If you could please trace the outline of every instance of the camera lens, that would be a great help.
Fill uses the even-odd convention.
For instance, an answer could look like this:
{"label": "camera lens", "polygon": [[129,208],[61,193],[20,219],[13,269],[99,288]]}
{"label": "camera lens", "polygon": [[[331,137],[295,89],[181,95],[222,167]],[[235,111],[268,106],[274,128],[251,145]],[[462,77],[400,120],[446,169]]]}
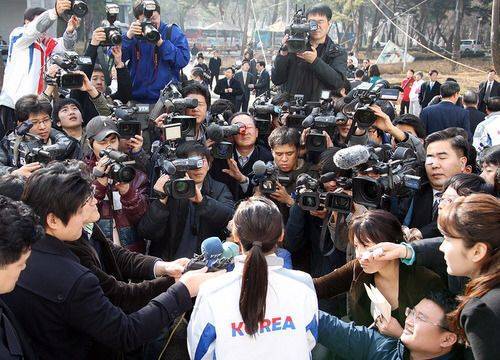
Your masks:
{"label": "camera lens", "polygon": [[113,45],[117,45],[121,44],[122,40],[122,38],[121,34],[117,31],[113,31],[115,30],[111,31],[110,32],[109,37],[110,41]]}
{"label": "camera lens", "polygon": [[88,12],[88,8],[87,4],[83,1],[79,0],[75,0],[73,4],[73,8],[72,8],[74,15],[80,18],[84,17],[87,13]]}
{"label": "camera lens", "polygon": [[353,118],[357,125],[362,128],[368,128],[373,125],[376,119],[376,118],[372,110],[367,108],[361,108],[363,109],[358,109],[354,114]]}
{"label": "camera lens", "polygon": [[144,26],[144,37],[150,42],[155,43],[159,41],[160,39],[160,34],[153,25],[149,24],[148,24]]}
{"label": "camera lens", "polygon": [[183,181],[179,181],[175,182],[175,190],[178,194],[182,194],[186,193],[189,189],[189,185],[187,182]]}
{"label": "camera lens", "polygon": [[112,170],[116,175],[117,176],[112,176],[112,178],[119,182],[128,183],[132,181],[135,177],[136,171],[135,173],[135,169],[129,166],[124,166],[117,164],[116,164],[114,168]]}
{"label": "camera lens", "polygon": [[304,196],[302,202],[304,206],[311,207],[317,207],[317,205],[316,198],[311,196]]}

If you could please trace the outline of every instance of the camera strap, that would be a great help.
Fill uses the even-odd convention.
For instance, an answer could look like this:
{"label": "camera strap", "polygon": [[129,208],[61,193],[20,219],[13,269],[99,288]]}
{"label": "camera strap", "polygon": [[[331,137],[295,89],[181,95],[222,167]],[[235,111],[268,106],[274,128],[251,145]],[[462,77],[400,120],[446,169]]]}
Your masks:
{"label": "camera strap", "polygon": [[329,210],[326,217],[323,220],[322,228],[320,236],[320,242],[319,246],[321,254],[326,257],[330,256],[335,250],[334,239],[338,237],[339,235],[339,228],[341,216],[341,214],[339,214],[336,218],[334,237],[331,242],[332,242],[332,247],[329,251],[325,253],[325,241],[326,233],[328,229],[328,225],[332,214],[332,210]]}
{"label": "camera strap", "polygon": [[23,137],[21,136],[16,136],[13,147],[13,157],[12,161],[14,166],[19,166],[19,165],[23,166],[25,164],[20,164],[19,161],[19,148],[21,141],[22,143]]}

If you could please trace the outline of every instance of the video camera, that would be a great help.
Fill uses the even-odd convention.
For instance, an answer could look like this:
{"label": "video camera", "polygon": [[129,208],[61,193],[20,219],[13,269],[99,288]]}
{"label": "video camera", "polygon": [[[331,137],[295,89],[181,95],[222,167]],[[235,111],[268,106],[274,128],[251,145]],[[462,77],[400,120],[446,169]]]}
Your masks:
{"label": "video camera", "polygon": [[382,201],[391,196],[403,196],[410,191],[416,191],[421,187],[420,165],[417,161],[415,152],[412,149],[404,147],[398,147],[393,150],[385,148],[372,148],[359,145],[338,151],[333,158],[336,165],[343,169],[357,167],[367,173],[373,173],[378,175],[377,179],[363,175],[354,177],[352,181],[353,201],[359,204],[372,208],[376,208],[382,206]]}
{"label": "video camera", "polygon": [[121,139],[128,139],[132,138],[136,135],[140,135],[144,125],[141,121],[137,119],[136,115],[139,111],[139,108],[135,106],[131,107],[123,104],[119,101],[115,100],[113,104],[109,106],[113,112],[112,115],[113,120],[116,122]]}
{"label": "video camera", "polygon": [[141,5],[142,7],[142,11],[144,18],[141,23],[142,35],[136,36],[139,39],[144,39],[149,42],[155,44],[160,40],[161,36],[158,30],[151,22],[151,18],[153,14],[156,9],[156,5],[154,1],[150,0],[143,0]]}
{"label": "video camera", "polygon": [[118,45],[122,43],[122,35],[120,29],[114,25],[114,24],[117,19],[119,12],[119,6],[115,4],[106,4],[106,15],[109,25],[103,28],[106,35],[106,40],[102,41],[100,46],[113,46]]}
{"label": "video camera", "polygon": [[[170,115],[164,119],[163,134],[166,140],[174,140],[178,139],[189,140],[195,140],[196,122],[196,117],[184,115],[186,109],[193,109],[197,107],[198,103],[197,99],[191,98],[183,98],[181,92],[171,80],[161,92],[158,100],[150,113],[149,118],[150,122],[156,120],[161,114],[166,113]],[[173,133],[172,129],[176,130],[178,127],[174,124],[180,124],[180,134]]]}
{"label": "video camera", "polygon": [[289,35],[288,39],[286,43],[287,51],[291,53],[298,53],[306,51],[309,48],[310,32],[318,30],[317,22],[313,20],[308,21],[305,15],[305,4],[302,9],[296,7],[296,11],[293,17],[291,24],[287,26],[285,30],[285,34]]}
{"label": "video camera", "polygon": [[[107,177],[115,182],[124,183],[129,183],[135,178],[136,172],[134,168],[128,164],[134,163],[133,161],[129,162],[126,154],[119,151],[114,150],[110,149],[102,149],[99,154],[101,158],[107,156],[110,160],[107,165],[111,168],[107,176]],[[94,174],[99,177],[105,176],[104,174]]]}
{"label": "video camera", "polygon": [[374,113],[370,108],[371,105],[385,101],[398,101],[399,93],[403,90],[399,87],[391,87],[387,81],[381,80],[374,84],[363,82],[349,93],[346,98],[350,102],[346,104],[343,109],[344,114],[353,119],[353,124],[360,128],[366,129],[372,126],[377,119]]}
{"label": "video camera", "polygon": [[256,126],[259,132],[259,136],[266,136],[270,134],[272,130],[272,124],[273,116],[280,116],[282,111],[281,108],[270,103],[270,98],[268,93],[266,92],[255,99],[251,106],[250,111],[255,120]]}
{"label": "video camera", "polygon": [[243,133],[245,130],[245,124],[237,123],[230,125],[224,121],[217,123],[213,122],[213,123],[209,125],[206,132],[207,138],[212,140],[216,143],[212,147],[211,153],[214,158],[219,159],[228,159],[232,158],[233,154],[233,143],[227,140],[229,137]]}
{"label": "video camera", "polygon": [[352,197],[342,191],[345,189],[340,188],[333,192],[324,192],[322,184],[327,181],[324,179],[316,179],[309,175],[304,173],[297,178],[296,185],[297,198],[296,199],[297,204],[304,210],[309,211],[314,211],[326,209],[330,211],[347,214],[350,213],[352,205]]}
{"label": "video camera", "polygon": [[68,89],[78,89],[82,87],[84,80],[84,75],[75,72],[80,65],[91,65],[92,63],[90,57],[81,56],[77,53],[73,51],[66,51],[63,53],[56,53],[50,57],[51,62],[59,66],[59,69],[55,77],[49,77],[46,73],[45,80],[48,85],[55,85],[61,88]]}
{"label": "video camera", "polygon": [[173,151],[168,151],[164,153],[161,153],[158,159],[157,164],[162,174],[170,175],[170,180],[166,182],[163,188],[163,193],[168,196],[178,199],[185,199],[194,197],[196,193],[195,184],[193,180],[185,178],[187,171],[201,168],[203,165],[203,159],[199,157],[192,157],[185,159],[176,159]]}
{"label": "video camera", "polygon": [[266,194],[270,194],[276,192],[278,181],[282,186],[287,186],[290,182],[290,177],[286,176],[279,176],[279,171],[278,167],[271,162],[266,163],[258,159],[254,164],[252,168],[254,175],[252,179],[252,184],[259,187],[260,192],[265,195]]}

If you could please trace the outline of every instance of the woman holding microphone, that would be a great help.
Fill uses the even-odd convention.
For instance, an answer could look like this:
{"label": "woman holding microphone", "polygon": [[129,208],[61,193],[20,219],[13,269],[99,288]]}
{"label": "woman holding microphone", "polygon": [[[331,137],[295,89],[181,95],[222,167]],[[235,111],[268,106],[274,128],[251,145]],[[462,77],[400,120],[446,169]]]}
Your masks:
{"label": "woman holding microphone", "polygon": [[281,213],[273,202],[263,197],[253,197],[239,205],[233,219],[233,237],[241,246],[244,255],[235,258],[235,269],[216,280],[208,283],[200,290],[188,328],[188,347],[191,359],[269,359],[274,358],[297,359],[310,359],[310,353],[316,342],[317,330],[317,301],[311,277],[307,274],[283,268],[283,260],[275,255],[277,244],[282,240],[284,233]]}

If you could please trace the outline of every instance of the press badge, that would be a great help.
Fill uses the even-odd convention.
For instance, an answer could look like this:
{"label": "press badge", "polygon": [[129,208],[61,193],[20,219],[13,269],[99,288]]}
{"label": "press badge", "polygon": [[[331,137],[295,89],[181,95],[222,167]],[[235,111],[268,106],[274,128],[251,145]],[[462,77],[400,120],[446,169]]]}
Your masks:
{"label": "press badge", "polygon": [[122,209],[122,205],[120,195],[118,191],[113,191],[112,195],[113,197],[113,209],[116,210],[120,210]]}

